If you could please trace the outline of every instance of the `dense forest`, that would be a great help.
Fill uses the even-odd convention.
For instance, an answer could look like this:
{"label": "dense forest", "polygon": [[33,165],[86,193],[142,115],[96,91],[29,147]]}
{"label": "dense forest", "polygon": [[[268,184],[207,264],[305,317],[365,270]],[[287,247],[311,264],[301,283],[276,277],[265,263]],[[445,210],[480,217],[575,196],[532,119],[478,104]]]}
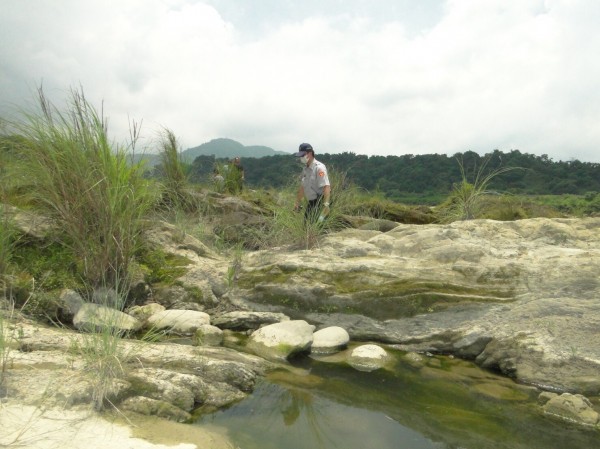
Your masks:
{"label": "dense forest", "polygon": [[[592,192],[600,192],[600,164],[581,162],[577,160],[555,162],[546,155],[538,156],[514,150],[507,153],[496,150],[482,156],[474,152],[469,151],[451,156],[438,154],[390,156],[368,156],[351,153],[331,154],[317,154],[316,158],[327,165],[329,170],[344,174],[347,180],[357,186],[371,192],[377,192],[392,200],[424,203],[437,201],[451,191],[453,184],[462,181],[461,165],[468,182],[474,182],[477,176],[484,176],[499,169],[512,168],[494,177],[488,187],[497,192],[529,195],[560,194],[577,194],[582,195]],[[276,155],[259,158],[243,158],[242,164],[245,171],[246,184],[252,188],[281,188],[296,182],[301,169],[299,161],[291,155]],[[191,172],[192,178],[203,182],[211,177],[215,163],[224,163],[226,159],[218,159],[212,156],[198,156],[192,163]]]}

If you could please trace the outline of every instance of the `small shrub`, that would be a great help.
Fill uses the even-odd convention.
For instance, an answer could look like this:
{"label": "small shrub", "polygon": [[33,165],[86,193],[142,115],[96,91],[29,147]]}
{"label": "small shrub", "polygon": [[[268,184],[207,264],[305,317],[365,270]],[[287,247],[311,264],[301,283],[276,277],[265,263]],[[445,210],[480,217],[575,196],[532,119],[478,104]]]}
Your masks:
{"label": "small shrub", "polygon": [[438,212],[442,222],[450,222],[458,220],[468,220],[481,217],[482,210],[487,198],[495,193],[488,190],[489,183],[497,176],[508,171],[517,169],[517,167],[511,167],[497,168],[491,171],[487,172],[487,166],[491,157],[487,157],[476,171],[474,180],[471,183],[467,178],[464,165],[462,161],[458,160],[460,170],[462,179],[459,183],[455,184],[450,195],[444,203],[439,207]]}

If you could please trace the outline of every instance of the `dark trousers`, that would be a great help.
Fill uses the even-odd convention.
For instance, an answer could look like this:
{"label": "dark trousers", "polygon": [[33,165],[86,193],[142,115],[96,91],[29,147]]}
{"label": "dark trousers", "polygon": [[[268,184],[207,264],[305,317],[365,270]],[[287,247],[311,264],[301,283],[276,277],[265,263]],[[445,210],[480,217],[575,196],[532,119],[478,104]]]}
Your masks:
{"label": "dark trousers", "polygon": [[308,201],[304,216],[306,221],[312,221],[310,222],[316,221],[318,217],[320,212],[321,206],[322,194],[315,199]]}

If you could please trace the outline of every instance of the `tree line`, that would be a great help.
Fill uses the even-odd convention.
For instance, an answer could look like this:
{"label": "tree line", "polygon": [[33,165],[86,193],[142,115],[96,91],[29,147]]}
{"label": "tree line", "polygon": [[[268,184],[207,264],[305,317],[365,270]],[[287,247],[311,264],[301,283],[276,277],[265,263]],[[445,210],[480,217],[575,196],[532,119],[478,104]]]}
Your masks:
{"label": "tree line", "polygon": [[[454,185],[462,181],[461,164],[468,182],[474,182],[477,175],[484,175],[496,169],[510,167],[514,168],[494,177],[489,186],[491,190],[506,193],[531,195],[558,194],[577,194],[582,195],[592,192],[600,192],[600,164],[577,161],[554,161],[546,155],[538,156],[514,150],[507,152],[496,150],[482,156],[472,151],[452,155],[438,154],[390,156],[369,156],[346,152],[338,154],[317,154],[317,159],[326,164],[329,169],[344,173],[346,179],[358,187],[371,192],[377,192],[392,200],[406,200],[412,198],[416,201],[423,202],[430,198],[434,201],[450,193]],[[244,158],[242,162],[247,186],[251,188],[282,188],[297,183],[301,168],[297,158],[290,155],[276,155],[260,158]],[[227,162],[214,156],[198,156],[190,166],[192,180],[203,181],[209,179],[216,164]]]}

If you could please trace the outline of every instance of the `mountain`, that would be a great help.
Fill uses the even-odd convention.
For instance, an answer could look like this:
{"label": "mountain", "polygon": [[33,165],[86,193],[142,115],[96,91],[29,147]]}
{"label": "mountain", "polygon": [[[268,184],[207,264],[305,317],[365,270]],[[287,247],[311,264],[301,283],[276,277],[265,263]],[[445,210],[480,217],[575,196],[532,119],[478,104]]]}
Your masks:
{"label": "mountain", "polygon": [[191,162],[197,157],[201,155],[213,155],[217,158],[232,158],[236,156],[243,158],[259,158],[267,156],[280,155],[289,155],[290,153],[275,150],[266,146],[246,146],[234,140],[226,138],[217,138],[196,147],[186,149],[181,154],[184,161]]}

